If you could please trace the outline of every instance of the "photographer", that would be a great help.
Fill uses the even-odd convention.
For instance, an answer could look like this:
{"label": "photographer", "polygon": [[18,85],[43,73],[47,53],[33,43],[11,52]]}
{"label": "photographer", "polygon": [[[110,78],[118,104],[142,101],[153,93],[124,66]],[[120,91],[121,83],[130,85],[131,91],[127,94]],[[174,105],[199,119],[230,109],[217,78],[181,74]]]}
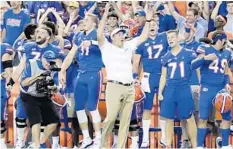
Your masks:
{"label": "photographer", "polygon": [[[29,60],[27,64],[22,77],[21,86],[22,91],[21,96],[24,104],[25,110],[28,116],[30,124],[32,128],[32,134],[35,145],[34,148],[46,148],[45,142],[51,134],[55,129],[59,121],[59,118],[53,106],[54,106],[51,100],[51,94],[56,88],[52,79],[50,72],[55,69],[53,64],[56,59],[56,54],[52,51],[46,51],[43,56],[41,60]],[[40,141],[40,128],[42,121],[46,125],[42,139]]]}

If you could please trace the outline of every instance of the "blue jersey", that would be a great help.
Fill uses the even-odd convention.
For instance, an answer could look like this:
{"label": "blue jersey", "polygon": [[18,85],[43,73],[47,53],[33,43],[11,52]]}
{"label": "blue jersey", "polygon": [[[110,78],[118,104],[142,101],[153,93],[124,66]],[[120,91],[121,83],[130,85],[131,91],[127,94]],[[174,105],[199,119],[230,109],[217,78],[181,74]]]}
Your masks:
{"label": "blue jersey", "polygon": [[206,55],[215,53],[214,54],[219,58],[213,61],[205,60],[201,67],[200,66],[201,78],[201,84],[213,85],[218,86],[224,86],[225,84],[224,77],[225,79],[225,69],[226,67],[229,63],[231,59],[231,51],[224,49],[220,51],[221,50],[216,50],[214,47],[210,46],[200,46],[197,50],[198,53],[201,53]]}
{"label": "blue jersey", "polygon": [[[200,43],[194,40],[188,43],[187,42],[181,43],[181,47],[182,46],[187,49],[192,50],[195,52],[197,52],[198,46],[199,48]],[[199,85],[198,77],[197,76],[196,70],[193,70],[192,75],[190,79],[190,85]]]}
{"label": "blue jersey", "polygon": [[[71,49],[72,47],[71,43],[68,39],[64,39],[64,49]],[[59,41],[58,40],[54,40],[51,44],[57,46],[59,46]]]}
{"label": "blue jersey", "polygon": [[76,55],[76,59],[79,60],[79,69],[82,71],[100,71],[103,66],[102,58],[101,53],[101,52],[98,45],[96,45],[92,44],[89,48],[83,49],[85,48],[81,47],[81,43],[84,41],[97,41],[97,32],[98,31],[94,30],[87,35],[85,35],[84,31],[83,33],[79,33],[75,35],[73,39],[73,43],[77,45],[75,46],[78,46],[78,51]]}
{"label": "blue jersey", "polygon": [[158,34],[157,36],[154,40],[150,38],[149,38],[138,47],[136,51],[136,54],[140,54],[142,58],[143,68],[144,72],[148,72],[150,73],[154,72],[160,74],[161,72],[161,57],[166,54],[168,46],[167,38],[166,33],[161,33],[163,34]]}
{"label": "blue jersey", "polygon": [[3,26],[6,30],[6,34],[5,38],[4,43],[10,43],[8,44],[13,45],[16,39],[20,36],[24,29],[25,25],[29,24],[30,22],[30,16],[25,11],[21,10],[21,12],[17,14],[14,14],[12,8],[4,13]]}
{"label": "blue jersey", "polygon": [[[0,46],[1,51],[0,49],[1,53],[1,69],[0,67],[1,71],[0,73],[3,73],[4,71],[2,59],[3,55],[7,53],[11,55],[12,53],[13,55],[13,51],[10,45],[6,43],[0,43],[1,47]],[[1,92],[3,96],[5,93],[5,87],[6,81],[7,80],[3,79],[1,81]]]}
{"label": "blue jersey", "polygon": [[162,59],[162,65],[167,68],[166,83],[167,85],[178,86],[182,85],[189,84],[189,81],[192,74],[191,65],[192,59],[193,61],[196,57],[196,53],[193,51],[188,49],[182,48],[182,49],[178,55],[174,56],[171,52],[172,51],[167,52]]}
{"label": "blue jersey", "polygon": [[38,47],[38,44],[34,42],[28,42],[30,43],[26,43],[24,46],[24,48],[26,59],[27,61],[31,59],[41,59],[42,55],[47,51],[49,51],[49,50],[54,52],[55,53],[57,58],[62,58],[63,54],[60,49],[56,46],[53,45],[49,43],[47,47],[43,48]]}

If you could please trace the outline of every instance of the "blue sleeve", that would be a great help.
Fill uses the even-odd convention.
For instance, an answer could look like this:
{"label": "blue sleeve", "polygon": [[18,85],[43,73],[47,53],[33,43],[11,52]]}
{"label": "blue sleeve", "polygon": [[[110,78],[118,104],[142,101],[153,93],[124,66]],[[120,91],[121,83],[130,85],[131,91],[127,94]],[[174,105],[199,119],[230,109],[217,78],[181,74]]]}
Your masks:
{"label": "blue sleeve", "polygon": [[167,66],[167,54],[163,55],[165,56],[162,56],[161,61],[162,66],[165,67]]}
{"label": "blue sleeve", "polygon": [[192,62],[191,67],[192,70],[194,70],[198,68],[203,65],[205,60],[203,59],[205,58],[200,58],[202,59],[197,60],[194,62]]}
{"label": "blue sleeve", "polygon": [[218,15],[226,16],[228,13],[226,7],[227,9],[227,2],[226,1],[222,1],[222,5],[221,3],[218,13]]}
{"label": "blue sleeve", "polygon": [[31,20],[29,14],[25,13],[24,20],[25,18],[24,23],[24,27],[28,24],[30,24]]}

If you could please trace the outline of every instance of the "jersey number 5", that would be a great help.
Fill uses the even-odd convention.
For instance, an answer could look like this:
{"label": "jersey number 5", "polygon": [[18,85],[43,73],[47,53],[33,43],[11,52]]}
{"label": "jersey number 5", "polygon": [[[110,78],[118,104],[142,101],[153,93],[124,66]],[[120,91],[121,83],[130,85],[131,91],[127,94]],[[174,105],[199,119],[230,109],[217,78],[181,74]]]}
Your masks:
{"label": "jersey number 5", "polygon": [[[173,78],[177,67],[177,63],[175,62],[171,63],[169,63],[168,66],[172,68],[170,76],[171,80]],[[184,62],[183,61],[179,63],[181,77],[183,78],[185,74],[184,69]]]}
{"label": "jersey number 5", "polygon": [[[153,45],[148,47],[147,50],[149,56],[148,59],[157,59],[158,58],[160,54],[163,49],[163,45],[161,44],[159,45]],[[152,50],[157,50],[157,52],[154,56],[153,58],[152,55]]]}
{"label": "jersey number 5", "polygon": [[215,74],[216,73],[219,71],[222,73],[224,73],[226,65],[227,65],[227,60],[225,59],[221,60],[220,64],[221,62],[221,66],[219,68],[218,64],[219,66],[219,60],[217,59],[215,60],[209,65],[209,69],[213,70]]}

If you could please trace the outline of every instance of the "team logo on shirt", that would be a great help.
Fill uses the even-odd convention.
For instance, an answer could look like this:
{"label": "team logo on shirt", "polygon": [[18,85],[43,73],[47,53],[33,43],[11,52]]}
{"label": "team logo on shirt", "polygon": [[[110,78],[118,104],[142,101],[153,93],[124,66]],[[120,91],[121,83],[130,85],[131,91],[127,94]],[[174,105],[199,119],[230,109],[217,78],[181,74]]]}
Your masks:
{"label": "team logo on shirt", "polygon": [[7,19],[7,23],[5,23],[9,26],[14,26],[12,27],[16,26],[19,27],[21,23],[21,20],[15,19]]}

